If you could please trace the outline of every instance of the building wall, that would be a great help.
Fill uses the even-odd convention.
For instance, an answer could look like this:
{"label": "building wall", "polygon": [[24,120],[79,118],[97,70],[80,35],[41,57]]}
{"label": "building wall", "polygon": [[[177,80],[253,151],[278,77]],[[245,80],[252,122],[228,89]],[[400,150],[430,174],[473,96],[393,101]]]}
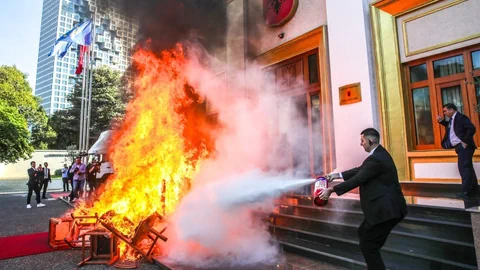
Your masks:
{"label": "building wall", "polygon": [[[262,66],[271,65],[302,53],[306,51],[291,51],[304,47],[295,45],[291,46],[286,44],[301,42],[297,40],[310,35],[311,31],[327,25],[325,39],[314,45],[319,49],[325,41],[328,48],[325,63],[319,63],[327,67],[321,75],[323,82],[321,91],[328,91],[332,104],[322,104],[327,107],[333,107],[333,126],[335,138],[335,154],[331,158],[336,158],[336,170],[346,169],[359,165],[366,155],[359,145],[359,133],[364,129],[370,127],[380,128],[375,83],[375,73],[370,32],[369,1],[348,0],[342,1],[331,0],[319,1],[299,1],[298,8],[293,18],[284,25],[279,27],[271,27],[265,24],[263,16],[263,1],[257,0],[235,0],[229,2],[228,11],[229,32],[227,30],[227,66],[242,67],[241,57],[246,58],[248,65],[244,68],[248,71],[250,67],[257,68],[258,63]],[[357,82],[361,83],[362,95],[362,101],[354,104],[340,106],[338,87]],[[242,21],[242,9],[247,22]],[[246,46],[242,35],[247,35]],[[288,50],[288,53],[278,53],[282,50]],[[281,33],[285,34],[283,38],[277,37]],[[271,58],[264,55],[277,54]],[[227,81],[230,79],[227,71]]]}
{"label": "building wall", "polygon": [[[414,1],[405,1],[401,3],[394,1],[384,1],[377,7],[372,6],[372,20],[373,40],[375,44],[375,54],[379,98],[381,106],[382,124],[392,142],[390,149],[397,149],[391,152],[394,159],[406,162],[406,166],[398,169],[403,181],[439,182],[461,182],[457,166],[457,156],[453,150],[445,150],[438,148],[427,150],[415,150],[414,120],[411,115],[411,103],[407,90],[410,84],[407,80],[404,67],[404,63],[462,48],[479,43],[478,37],[480,33],[478,18],[474,14],[478,13],[478,1],[462,0],[446,0],[444,1],[423,1],[423,5],[415,6]],[[429,78],[428,84],[432,92],[443,82]],[[477,171],[480,167],[480,155],[476,152],[473,158],[474,166]],[[395,13],[395,8],[402,8],[401,12]],[[393,14],[383,11],[389,7]],[[451,77],[445,77],[445,81],[451,80]],[[436,121],[432,119],[432,123],[436,126]],[[409,54],[404,48],[408,46]],[[466,89],[474,86],[466,85]],[[405,43],[404,37],[408,38]],[[474,122],[479,119],[472,119]]]}
{"label": "building wall", "polygon": [[32,159],[22,160],[16,163],[8,164],[0,163],[0,180],[28,179],[27,170],[30,166],[30,161],[36,161],[37,165],[42,164],[42,167],[44,162],[48,162],[49,167],[52,171],[52,175],[55,170],[63,168],[63,164],[68,163],[69,166],[71,162],[65,157],[44,157],[47,155],[63,155],[67,154],[67,150],[36,150],[32,155]]}
{"label": "building wall", "polygon": [[[253,57],[286,43],[306,33],[321,26],[326,24],[327,18],[325,7],[325,0],[301,0],[299,1],[297,10],[293,18],[284,25],[280,27],[270,27],[264,22],[263,15],[263,0],[246,0],[247,19],[248,49],[248,57]],[[284,37],[279,39],[278,35],[284,32]]]}
{"label": "building wall", "polygon": [[[374,77],[373,55],[372,55],[369,23],[368,0],[346,0],[340,1],[326,0],[329,53],[333,111],[334,123],[335,145],[337,164],[337,170],[343,170],[359,165],[367,155],[360,146],[360,132],[366,128],[371,127],[379,128],[377,105],[377,98]],[[354,104],[344,105],[339,105],[339,87],[359,82],[361,86],[362,101]]]}
{"label": "building wall", "polygon": [[406,62],[438,54],[460,48],[480,43],[480,15],[480,2],[473,0],[468,1],[460,0],[447,0],[436,3],[410,13],[397,17],[397,29],[401,61]]}

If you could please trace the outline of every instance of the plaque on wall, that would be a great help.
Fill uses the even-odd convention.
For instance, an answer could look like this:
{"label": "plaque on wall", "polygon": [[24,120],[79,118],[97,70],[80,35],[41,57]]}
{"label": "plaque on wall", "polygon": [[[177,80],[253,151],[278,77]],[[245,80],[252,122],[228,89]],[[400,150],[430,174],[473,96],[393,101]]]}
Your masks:
{"label": "plaque on wall", "polygon": [[361,95],[361,90],[360,83],[353,83],[355,84],[351,84],[343,86],[339,88],[339,95],[340,105],[344,105],[349,104],[360,102],[362,100]]}
{"label": "plaque on wall", "polygon": [[263,0],[263,13],[266,24],[273,27],[282,25],[289,21],[294,15],[297,9],[298,5],[298,0]]}

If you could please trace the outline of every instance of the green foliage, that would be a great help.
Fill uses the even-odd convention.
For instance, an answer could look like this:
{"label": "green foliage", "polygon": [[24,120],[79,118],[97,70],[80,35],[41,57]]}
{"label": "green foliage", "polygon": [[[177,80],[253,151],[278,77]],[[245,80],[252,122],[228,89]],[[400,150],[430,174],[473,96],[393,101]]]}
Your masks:
{"label": "green foliage", "polygon": [[37,149],[43,149],[41,150],[47,149],[55,143],[57,134],[56,133],[51,126],[50,121],[46,115],[42,107],[39,106],[37,109],[39,114],[43,114],[46,116],[40,118],[37,122],[31,125],[32,135],[31,141],[34,148]]}
{"label": "green foliage", "polygon": [[[91,115],[90,120],[90,146],[102,132],[111,128],[113,122],[118,122],[123,118],[125,106],[123,100],[121,78],[120,73],[107,67],[100,67],[93,70]],[[80,79],[75,87],[74,92],[66,98],[71,102],[72,106],[66,110],[58,111],[51,116],[51,124],[54,130],[58,135],[55,144],[58,149],[64,149],[70,145],[77,144],[79,139],[79,124],[81,106],[82,82]]]}
{"label": "green foliage", "polygon": [[0,162],[5,163],[13,163],[22,158],[27,159],[31,157],[31,154],[34,150],[30,142],[30,136],[27,125],[26,119],[19,113],[17,109],[8,105],[5,101],[0,101]]}
{"label": "green foliage", "polygon": [[[40,105],[39,99],[32,94],[32,90],[27,81],[27,76],[13,66],[0,66],[0,94],[2,125],[0,135],[0,139],[2,147],[0,162],[15,162],[22,158],[28,158],[32,152],[34,148],[46,149],[55,136],[54,132],[48,125],[48,119],[46,114]],[[30,134],[28,127],[32,128],[32,134]]]}
{"label": "green foliage", "polygon": [[62,176],[62,172],[60,171],[63,169],[57,169],[56,171],[55,169],[54,175],[57,176]]}

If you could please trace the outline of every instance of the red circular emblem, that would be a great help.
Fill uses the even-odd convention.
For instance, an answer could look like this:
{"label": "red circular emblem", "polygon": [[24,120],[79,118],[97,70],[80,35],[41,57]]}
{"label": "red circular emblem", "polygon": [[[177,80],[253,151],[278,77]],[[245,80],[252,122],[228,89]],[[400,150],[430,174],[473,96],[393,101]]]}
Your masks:
{"label": "red circular emblem", "polygon": [[297,9],[298,5],[298,0],[263,0],[263,12],[265,21],[267,25],[272,26],[280,26],[284,24],[291,19],[294,15]]}

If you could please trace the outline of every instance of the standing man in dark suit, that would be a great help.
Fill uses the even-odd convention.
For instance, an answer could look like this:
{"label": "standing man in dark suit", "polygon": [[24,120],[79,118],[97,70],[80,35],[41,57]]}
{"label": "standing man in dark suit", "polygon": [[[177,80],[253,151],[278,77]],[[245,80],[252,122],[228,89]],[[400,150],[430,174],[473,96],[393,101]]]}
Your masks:
{"label": "standing man in dark suit", "polygon": [[49,168],[48,167],[48,163],[46,162],[44,162],[44,167],[43,172],[44,170],[44,175],[42,180],[40,189],[41,191],[43,187],[43,192],[42,199],[47,199],[46,196],[46,191],[48,187],[48,183],[50,182],[50,183],[52,182],[51,177],[51,173]]}
{"label": "standing man in dark suit", "polygon": [[27,204],[26,208],[30,209],[31,207],[30,203],[33,190],[34,192],[35,190],[37,205],[37,207],[43,207],[46,205],[41,203],[40,196],[40,190],[38,182],[38,178],[35,160],[31,162],[31,167],[27,171],[29,178],[29,180],[27,184],[28,188]]}
{"label": "standing man in dark suit", "polygon": [[360,197],[361,207],[364,214],[364,220],[360,226],[358,232],[360,243],[360,248],[367,264],[368,269],[386,269],[379,251],[384,244],[388,236],[392,230],[407,214],[407,209],[406,202],[401,189],[398,178],[397,170],[393,160],[389,153],[379,144],[380,138],[378,131],[372,128],[368,128],[361,132],[361,146],[370,154],[360,167],[339,173],[332,173],[326,176],[328,180],[344,178],[345,182],[339,184],[324,190],[319,197],[327,200],[334,191],[339,196],[357,187],[360,187]]}
{"label": "standing man in dark suit", "polygon": [[445,135],[442,141],[442,147],[445,149],[455,148],[458,158],[458,168],[462,181],[462,192],[457,194],[457,196],[462,197],[474,196],[478,194],[479,189],[477,177],[473,165],[473,157],[476,147],[473,137],[476,131],[475,127],[467,116],[457,111],[457,107],[453,103],[448,103],[443,106],[443,113],[451,120],[447,121],[439,115],[437,117],[437,121],[442,125],[446,127]]}

